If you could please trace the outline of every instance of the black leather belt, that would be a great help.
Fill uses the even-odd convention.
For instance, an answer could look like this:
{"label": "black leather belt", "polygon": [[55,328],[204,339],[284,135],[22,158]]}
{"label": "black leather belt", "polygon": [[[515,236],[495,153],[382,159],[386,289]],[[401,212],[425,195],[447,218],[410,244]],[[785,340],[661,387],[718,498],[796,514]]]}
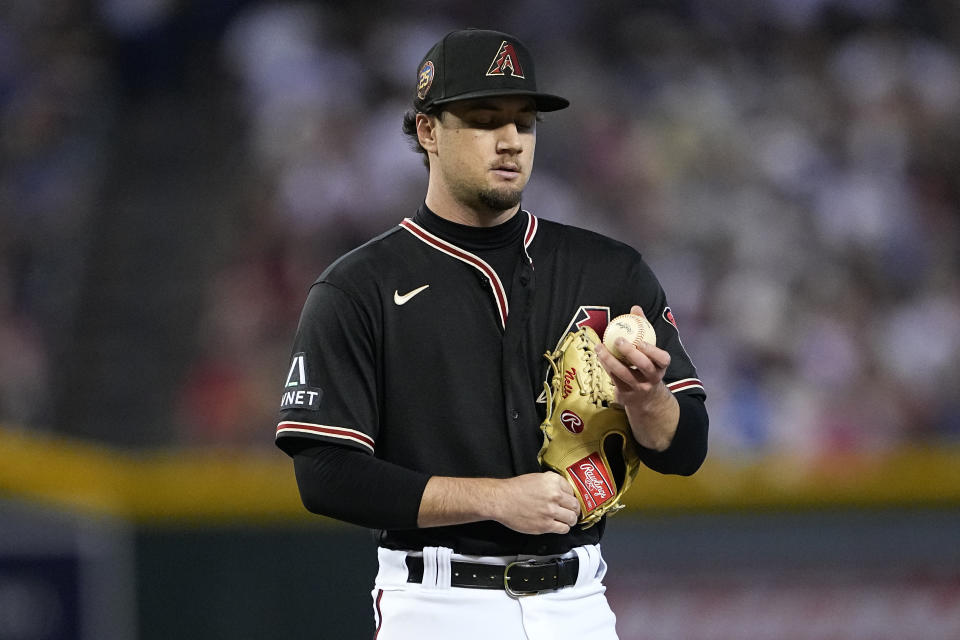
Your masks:
{"label": "black leather belt", "polygon": [[[576,584],[579,568],[579,558],[574,557],[565,559],[558,558],[546,561],[517,561],[504,566],[455,561],[451,562],[451,586],[455,587],[485,589],[500,589],[515,597],[559,589]],[[422,583],[423,579],[424,565],[422,557],[407,556],[405,560],[408,571],[408,582]]]}

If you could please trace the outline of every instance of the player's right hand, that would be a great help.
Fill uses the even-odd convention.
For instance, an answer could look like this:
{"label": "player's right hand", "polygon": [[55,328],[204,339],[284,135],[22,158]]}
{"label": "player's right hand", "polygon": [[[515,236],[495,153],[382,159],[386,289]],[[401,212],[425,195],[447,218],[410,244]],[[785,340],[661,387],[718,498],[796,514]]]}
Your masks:
{"label": "player's right hand", "polygon": [[580,513],[580,506],[573,489],[565,478],[554,472],[532,473],[501,480],[498,487],[495,520],[512,529],[527,534],[566,533],[577,523]]}

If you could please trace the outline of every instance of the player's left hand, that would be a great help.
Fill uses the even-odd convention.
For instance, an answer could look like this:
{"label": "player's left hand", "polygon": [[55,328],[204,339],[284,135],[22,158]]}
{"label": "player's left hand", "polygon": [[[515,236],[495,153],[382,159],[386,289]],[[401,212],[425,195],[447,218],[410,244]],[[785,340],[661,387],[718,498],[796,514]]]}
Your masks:
{"label": "player's left hand", "polygon": [[[642,446],[660,451],[668,447],[676,430],[679,413],[679,407],[673,395],[662,382],[672,358],[668,352],[653,345],[643,342],[636,348],[618,341],[617,346],[626,357],[627,363],[622,362],[615,357],[600,343],[596,348],[598,359],[611,378],[617,390],[618,400],[626,412],[636,439]],[[635,304],[631,309],[631,314],[644,315],[641,307]]]}

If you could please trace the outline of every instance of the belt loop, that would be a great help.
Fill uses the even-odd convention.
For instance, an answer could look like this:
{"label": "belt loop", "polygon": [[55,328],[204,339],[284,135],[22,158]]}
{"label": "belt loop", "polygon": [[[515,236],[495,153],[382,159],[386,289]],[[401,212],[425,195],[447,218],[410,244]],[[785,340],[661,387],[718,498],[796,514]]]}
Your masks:
{"label": "belt loop", "polygon": [[407,552],[403,551],[386,549],[382,547],[378,547],[378,562],[379,566],[375,584],[381,587],[391,587],[404,584],[409,581],[409,572],[406,562]]}
{"label": "belt loop", "polygon": [[603,557],[603,556],[600,544],[599,543],[592,547],[595,551],[597,556],[597,569],[595,577],[597,581],[601,581],[604,579],[607,572],[607,565]]}
{"label": "belt loop", "polygon": [[592,545],[588,545],[573,548],[579,559],[579,564],[576,585],[579,586],[589,583],[595,577],[598,567],[597,556]]}
{"label": "belt loop", "polygon": [[451,563],[452,549],[445,547],[423,547],[423,573],[422,584],[424,589],[451,589]]}
{"label": "belt loop", "polygon": [[435,589],[437,586],[437,578],[438,568],[437,555],[438,547],[423,547],[422,556],[424,568],[423,567],[422,587],[425,589]]}
{"label": "belt loop", "polygon": [[436,554],[437,571],[436,587],[439,589],[450,589],[452,572],[451,563],[451,559],[453,551],[451,548],[443,547],[436,547],[437,555]]}

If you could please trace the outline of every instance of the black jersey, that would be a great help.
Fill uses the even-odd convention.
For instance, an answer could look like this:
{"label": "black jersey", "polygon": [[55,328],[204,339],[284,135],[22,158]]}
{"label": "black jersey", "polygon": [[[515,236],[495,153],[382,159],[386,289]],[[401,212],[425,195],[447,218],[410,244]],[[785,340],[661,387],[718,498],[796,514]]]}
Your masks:
{"label": "black jersey", "polygon": [[[636,249],[592,232],[539,219],[524,210],[517,213],[523,226],[515,246],[516,263],[509,283],[502,282],[496,270],[478,256],[456,244],[422,212],[341,258],[325,271],[310,289],[297,331],[276,434],[278,446],[291,454],[318,441],[348,446],[429,475],[505,478],[541,470],[536,459],[542,443],[543,389],[549,367],[544,353],[553,350],[567,332],[588,324],[601,335],[608,321],[639,303],[655,327],[659,347],[672,354],[664,382],[674,393],[704,396],[703,387],[682,345],[662,288]],[[393,548],[448,546],[459,552],[486,555],[559,553],[577,545],[597,543],[604,527],[535,536],[518,533],[492,521],[454,526],[381,532],[380,543]],[[384,487],[383,500],[391,500],[389,487]]]}

